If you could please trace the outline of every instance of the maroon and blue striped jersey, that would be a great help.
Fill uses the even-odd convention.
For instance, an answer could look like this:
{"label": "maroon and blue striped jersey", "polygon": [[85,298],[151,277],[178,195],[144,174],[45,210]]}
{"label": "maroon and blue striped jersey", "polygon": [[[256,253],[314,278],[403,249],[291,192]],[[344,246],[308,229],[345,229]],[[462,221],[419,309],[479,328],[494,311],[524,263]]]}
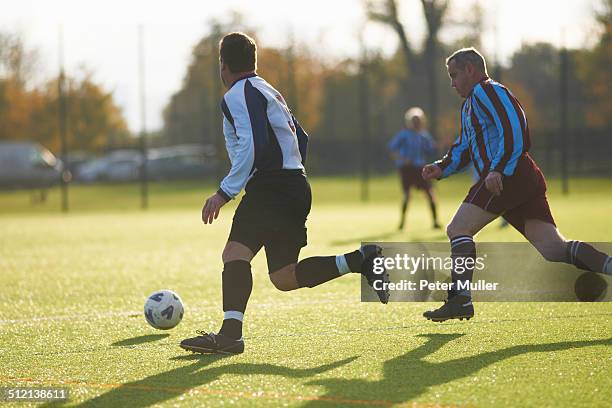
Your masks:
{"label": "maroon and blue striped jersey", "polygon": [[510,176],[514,174],[519,157],[528,151],[530,146],[530,139],[527,119],[524,110],[516,97],[503,85],[488,78],[483,78],[472,90],[463,103],[461,110],[461,133],[444,157],[435,163],[444,171],[442,177],[446,177],[459,171],[471,162],[482,179],[492,170]]}

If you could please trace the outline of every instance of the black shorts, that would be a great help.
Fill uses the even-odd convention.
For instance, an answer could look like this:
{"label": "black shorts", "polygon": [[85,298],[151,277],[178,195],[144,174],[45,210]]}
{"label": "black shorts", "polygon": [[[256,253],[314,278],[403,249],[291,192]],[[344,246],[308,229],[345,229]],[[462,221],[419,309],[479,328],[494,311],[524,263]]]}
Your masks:
{"label": "black shorts", "polygon": [[428,190],[432,188],[431,181],[425,180],[422,176],[422,172],[423,166],[415,166],[410,164],[406,164],[399,168],[400,177],[402,185],[402,187],[405,192],[409,191],[412,186],[422,190]]}
{"label": "black shorts", "polygon": [[300,250],[307,244],[307,234],[305,223],[311,208],[312,199],[310,186],[303,172],[296,170],[278,170],[278,171],[256,174],[246,185],[245,194],[237,208],[234,217],[228,241],[236,241],[248,247],[255,254],[263,247],[265,248],[269,274],[287,265],[297,262]]}

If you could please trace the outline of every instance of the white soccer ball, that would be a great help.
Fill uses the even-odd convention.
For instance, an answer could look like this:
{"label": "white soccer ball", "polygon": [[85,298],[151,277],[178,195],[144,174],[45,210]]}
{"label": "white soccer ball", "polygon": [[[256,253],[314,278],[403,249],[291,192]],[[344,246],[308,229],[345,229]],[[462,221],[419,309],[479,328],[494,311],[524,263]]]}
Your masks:
{"label": "white soccer ball", "polygon": [[144,314],[147,321],[153,328],[164,330],[170,329],[179,324],[183,317],[184,309],[181,299],[175,292],[168,290],[160,290],[151,294],[147,299],[144,306]]}

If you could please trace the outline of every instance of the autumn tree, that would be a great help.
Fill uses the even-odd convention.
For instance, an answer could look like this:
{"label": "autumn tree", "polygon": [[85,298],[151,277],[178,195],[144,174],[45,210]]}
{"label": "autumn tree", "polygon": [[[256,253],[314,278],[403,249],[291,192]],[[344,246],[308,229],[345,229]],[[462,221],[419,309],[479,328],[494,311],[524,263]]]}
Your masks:
{"label": "autumn tree", "polygon": [[612,115],[612,98],[610,94],[610,85],[612,82],[612,75],[610,71],[612,64],[612,0],[604,0],[602,3],[602,10],[596,13],[596,19],[599,24],[599,28],[601,35],[596,45],[591,50],[584,50],[579,53],[578,67],[580,77],[586,89],[585,90],[589,99],[589,104],[586,114],[586,119],[588,124],[595,127],[601,128],[610,126]]}
{"label": "autumn tree", "polygon": [[[20,37],[9,33],[0,33],[0,140],[38,141],[54,151],[59,152],[58,106],[57,79],[51,79],[36,85],[35,68],[39,63],[35,52],[26,48]],[[111,147],[124,145],[131,142],[126,122],[119,107],[115,104],[112,93],[105,90],[93,80],[93,72],[83,71],[76,76],[67,78],[66,95],[68,106],[67,118],[69,150],[97,151]]]}

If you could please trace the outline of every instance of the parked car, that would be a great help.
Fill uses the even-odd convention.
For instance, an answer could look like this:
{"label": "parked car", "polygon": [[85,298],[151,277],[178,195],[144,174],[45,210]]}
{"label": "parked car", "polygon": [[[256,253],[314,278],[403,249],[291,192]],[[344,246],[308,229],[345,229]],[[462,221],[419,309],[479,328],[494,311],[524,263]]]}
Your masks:
{"label": "parked car", "polygon": [[147,171],[150,179],[159,181],[166,180],[191,179],[202,179],[215,171],[216,159],[214,156],[214,149],[208,146],[198,145],[180,145],[171,147],[161,148],[152,150],[147,163]]}
{"label": "parked car", "polygon": [[80,165],[79,170],[76,176],[76,180],[82,182],[111,181],[121,182],[137,180],[139,177],[139,173],[142,162],[142,156],[140,151],[136,150],[118,150]]}
{"label": "parked car", "polygon": [[[156,181],[165,180],[190,179],[201,179],[214,172],[216,165],[214,146],[195,144],[186,144],[167,147],[150,149],[147,154],[147,169],[148,179]],[[143,157],[139,150],[126,149],[114,151],[96,159],[91,160],[80,165],[75,175],[76,180],[85,183],[103,181],[121,182],[134,181],[140,179],[143,162]]]}
{"label": "parked car", "polygon": [[93,156],[87,152],[81,151],[72,151],[62,158],[64,163],[66,167],[70,172],[73,178],[76,179],[78,178],[78,174],[82,165],[92,160]]}
{"label": "parked car", "polygon": [[39,144],[32,142],[0,142],[0,187],[7,187],[45,188],[60,183],[61,179],[62,167],[61,162],[48,150]]}

